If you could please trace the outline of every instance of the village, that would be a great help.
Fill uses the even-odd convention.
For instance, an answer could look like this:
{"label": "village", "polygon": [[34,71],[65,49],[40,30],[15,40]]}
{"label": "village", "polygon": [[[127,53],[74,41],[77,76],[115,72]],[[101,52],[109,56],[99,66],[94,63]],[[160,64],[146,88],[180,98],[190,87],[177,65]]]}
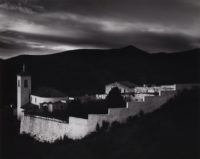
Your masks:
{"label": "village", "polygon": [[[74,97],[68,96],[61,92],[55,89],[43,87],[33,93],[31,87],[31,74],[27,73],[24,64],[22,72],[17,74],[17,119],[20,120],[20,134],[27,134],[39,141],[44,142],[53,142],[67,137],[71,139],[81,139],[91,133],[96,131],[97,127],[102,127],[104,122],[111,124],[114,122],[124,123],[130,117],[135,116],[141,113],[146,114],[154,111],[160,108],[165,103],[177,94],[184,89],[190,89],[196,85],[194,84],[183,84],[157,85],[148,84],[138,85],[128,81],[118,81],[105,85],[105,94],[97,94]],[[110,96],[114,96],[112,100]]]}

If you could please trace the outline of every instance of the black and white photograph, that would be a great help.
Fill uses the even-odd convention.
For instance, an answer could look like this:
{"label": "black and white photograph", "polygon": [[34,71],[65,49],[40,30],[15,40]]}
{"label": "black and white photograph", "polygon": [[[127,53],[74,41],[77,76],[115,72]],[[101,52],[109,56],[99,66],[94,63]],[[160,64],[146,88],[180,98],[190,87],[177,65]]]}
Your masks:
{"label": "black and white photograph", "polygon": [[0,159],[11,159],[15,158],[24,159],[200,159],[200,0],[0,0]]}

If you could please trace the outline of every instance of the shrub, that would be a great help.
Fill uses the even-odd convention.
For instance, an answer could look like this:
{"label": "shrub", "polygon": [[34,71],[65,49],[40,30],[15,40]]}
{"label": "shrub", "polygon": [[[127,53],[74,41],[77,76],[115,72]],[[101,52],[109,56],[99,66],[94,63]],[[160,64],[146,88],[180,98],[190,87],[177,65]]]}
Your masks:
{"label": "shrub", "polygon": [[125,107],[126,105],[125,100],[124,100],[118,87],[114,87],[109,93],[106,98],[106,105],[109,107]]}

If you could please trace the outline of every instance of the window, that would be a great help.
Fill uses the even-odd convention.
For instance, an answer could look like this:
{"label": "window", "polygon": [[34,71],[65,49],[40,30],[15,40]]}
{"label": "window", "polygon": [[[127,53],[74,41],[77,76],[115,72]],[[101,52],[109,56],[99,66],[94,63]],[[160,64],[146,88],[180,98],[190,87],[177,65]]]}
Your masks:
{"label": "window", "polygon": [[18,87],[20,87],[20,80],[18,80]]}
{"label": "window", "polygon": [[26,78],[24,81],[24,88],[27,88],[28,86],[28,80]]}

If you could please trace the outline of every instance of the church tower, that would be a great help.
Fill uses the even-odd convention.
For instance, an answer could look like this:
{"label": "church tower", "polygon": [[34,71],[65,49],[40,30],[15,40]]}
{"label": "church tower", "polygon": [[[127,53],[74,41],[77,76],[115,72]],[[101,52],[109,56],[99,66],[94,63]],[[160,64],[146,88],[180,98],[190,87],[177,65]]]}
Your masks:
{"label": "church tower", "polygon": [[29,103],[30,96],[31,90],[31,78],[30,74],[27,73],[25,69],[25,65],[23,65],[23,71],[18,74],[17,75],[17,118],[19,121],[24,114],[23,111],[24,110],[20,107],[22,106],[28,103]]}

